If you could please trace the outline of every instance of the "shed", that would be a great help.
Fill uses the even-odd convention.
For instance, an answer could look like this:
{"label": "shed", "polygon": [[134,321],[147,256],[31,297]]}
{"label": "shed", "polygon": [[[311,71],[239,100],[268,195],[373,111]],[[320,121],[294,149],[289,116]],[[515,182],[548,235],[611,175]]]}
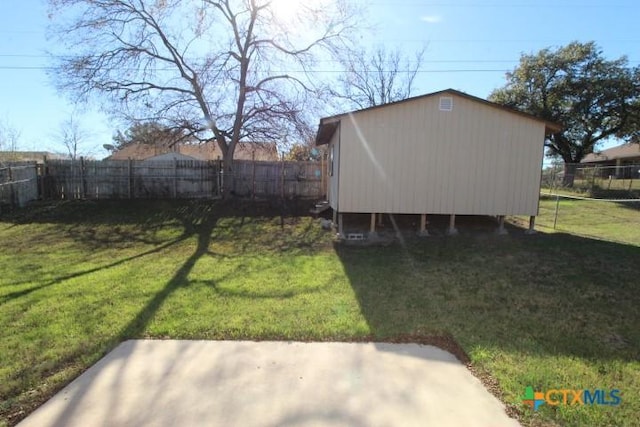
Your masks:
{"label": "shed", "polygon": [[545,135],[561,130],[560,125],[451,89],[321,119],[316,138],[316,145],[329,144],[329,180],[328,199],[341,233],[341,213],[368,213],[372,214],[371,229],[374,233],[376,214],[421,214],[420,232],[425,234],[426,214],[446,214],[451,216],[449,232],[455,233],[455,215],[491,215],[500,218],[501,232],[505,215],[526,215],[531,217],[530,230],[538,211],[539,196]]}

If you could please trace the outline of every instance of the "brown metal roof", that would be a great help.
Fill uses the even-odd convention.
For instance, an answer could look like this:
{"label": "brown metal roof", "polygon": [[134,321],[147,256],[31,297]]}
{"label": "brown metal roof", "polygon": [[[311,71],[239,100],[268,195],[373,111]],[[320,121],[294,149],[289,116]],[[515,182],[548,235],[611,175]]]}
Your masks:
{"label": "brown metal roof", "polygon": [[45,157],[49,160],[59,160],[68,158],[69,157],[62,154],[60,154],[44,151],[0,151],[0,161],[6,161],[4,162],[13,161],[35,161],[41,163],[44,161]]}
{"label": "brown metal roof", "polygon": [[337,124],[341,118],[349,114],[353,114],[374,109],[385,108],[401,103],[414,101],[420,99],[446,94],[452,94],[495,108],[514,114],[522,116],[545,124],[545,132],[549,134],[561,131],[563,127],[559,124],[545,120],[531,114],[527,113],[499,104],[477,97],[452,89],[443,90],[398,101],[379,105],[323,118],[320,121],[318,132],[316,138],[316,145],[320,145],[327,144],[330,140],[338,125]]}
{"label": "brown metal roof", "polygon": [[[144,160],[148,158],[168,153],[175,152],[201,160],[215,160],[222,157],[222,153],[218,145],[213,142],[208,143],[194,144],[177,144],[171,148],[165,144],[152,145],[148,144],[132,143],[125,146],[108,157],[109,160],[125,160],[129,159],[138,160]],[[275,143],[241,142],[237,144],[234,154],[234,160],[278,161],[278,156],[277,148]]]}
{"label": "brown metal roof", "polygon": [[609,161],[618,159],[635,158],[640,159],[640,143],[626,143],[621,145],[597,152],[591,153],[585,156],[581,163],[593,163]]}

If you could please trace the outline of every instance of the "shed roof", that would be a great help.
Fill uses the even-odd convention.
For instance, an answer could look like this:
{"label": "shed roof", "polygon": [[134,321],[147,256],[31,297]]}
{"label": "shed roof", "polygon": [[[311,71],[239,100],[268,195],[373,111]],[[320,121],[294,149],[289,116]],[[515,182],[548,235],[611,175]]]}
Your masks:
{"label": "shed roof", "polygon": [[459,91],[452,89],[447,89],[435,92],[375,106],[323,118],[320,121],[318,132],[316,138],[316,145],[328,144],[335,131],[341,118],[350,114],[354,114],[375,109],[387,108],[402,103],[410,102],[425,98],[446,94],[456,95],[470,100],[476,102],[514,114],[522,116],[545,124],[545,132],[548,134],[560,131],[563,127],[556,123],[545,120],[531,114],[527,113],[499,104]]}
{"label": "shed roof", "polygon": [[41,163],[43,162],[45,158],[52,160],[61,160],[69,157],[61,154],[44,151],[0,151],[0,161],[35,161]]}
{"label": "shed roof", "polygon": [[636,142],[634,143],[628,143],[617,146],[598,152],[591,153],[585,156],[581,163],[595,163],[627,158],[640,158],[640,143]]}

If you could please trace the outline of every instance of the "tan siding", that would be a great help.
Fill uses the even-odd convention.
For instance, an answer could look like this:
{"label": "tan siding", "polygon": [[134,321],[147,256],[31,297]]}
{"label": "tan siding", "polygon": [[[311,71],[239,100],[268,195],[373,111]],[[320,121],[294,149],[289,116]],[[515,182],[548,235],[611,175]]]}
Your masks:
{"label": "tan siding", "polygon": [[537,215],[540,172],[543,149],[544,123],[453,95],[454,101],[453,112],[438,111],[439,96],[429,97],[341,117],[339,170],[340,190],[338,195],[340,211],[347,212],[487,214],[491,215],[512,214]]}

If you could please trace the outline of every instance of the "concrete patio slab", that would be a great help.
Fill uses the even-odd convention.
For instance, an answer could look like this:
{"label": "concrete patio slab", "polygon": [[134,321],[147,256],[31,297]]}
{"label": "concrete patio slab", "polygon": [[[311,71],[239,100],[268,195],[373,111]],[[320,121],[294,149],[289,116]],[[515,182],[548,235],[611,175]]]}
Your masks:
{"label": "concrete patio slab", "polygon": [[501,402],[489,393],[475,377],[451,354],[435,347],[415,344],[351,343],[252,342],[240,341],[169,341],[142,340],[124,342],[20,423],[20,427],[67,426],[390,426],[459,426],[474,427],[519,426],[518,422],[508,417]]}

